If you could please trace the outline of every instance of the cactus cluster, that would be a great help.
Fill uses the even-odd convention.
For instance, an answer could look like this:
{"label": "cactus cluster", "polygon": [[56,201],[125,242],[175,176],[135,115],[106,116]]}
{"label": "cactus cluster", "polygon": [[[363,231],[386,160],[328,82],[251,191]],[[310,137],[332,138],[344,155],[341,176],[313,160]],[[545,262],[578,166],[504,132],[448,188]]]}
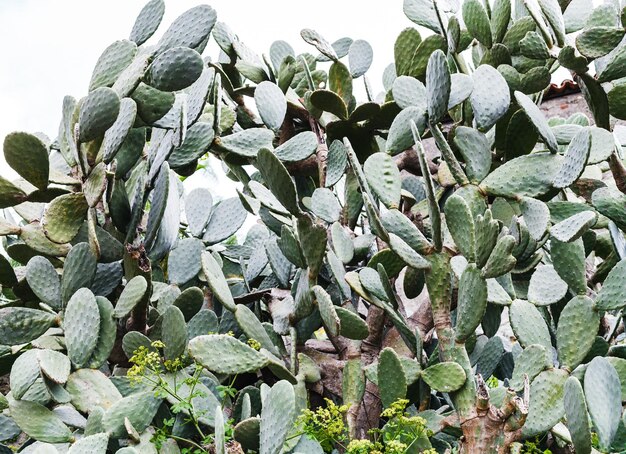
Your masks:
{"label": "cactus cluster", "polygon": [[[102,52],[83,98],[65,97],[57,138],[17,131],[4,138],[4,157],[19,179],[0,178],[0,233],[6,255],[0,255],[0,373],[10,384],[0,395],[0,452],[47,453],[260,453],[522,453],[525,440],[540,440],[543,449],[574,449],[579,454],[626,451],[626,353],[622,311],[626,305],[626,170],[617,122],[626,118],[626,10],[615,0],[591,7],[589,0],[404,0],[404,13],[416,26],[401,30],[394,44],[394,61],[383,73],[384,93],[374,94],[366,77],[374,55],[368,42],[345,37],[331,43],[313,29],[301,30],[303,54],[277,40],[262,57],[241,41],[208,4],[183,12],[157,40],[164,0],[150,0],[139,14],[128,39],[116,41]],[[539,105],[558,68],[569,70],[591,112],[547,119]],[[219,159],[239,196],[225,199],[206,187],[186,188],[182,181],[207,165],[207,160]],[[299,414],[333,414],[338,426],[302,431]],[[210,39],[218,44],[221,55],[212,59],[203,55]],[[355,100],[354,85],[365,84],[366,101]],[[258,221],[244,234],[239,229],[252,217]],[[315,412],[329,398],[333,409]]]}

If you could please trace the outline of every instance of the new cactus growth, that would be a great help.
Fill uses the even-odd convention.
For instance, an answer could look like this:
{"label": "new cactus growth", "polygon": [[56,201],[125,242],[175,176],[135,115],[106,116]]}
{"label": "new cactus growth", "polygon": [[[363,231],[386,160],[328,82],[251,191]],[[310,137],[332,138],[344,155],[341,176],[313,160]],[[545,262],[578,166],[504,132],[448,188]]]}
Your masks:
{"label": "new cactus growth", "polygon": [[[162,0],[151,0],[141,11],[128,38],[114,42],[100,55],[86,93],[64,99],[58,136],[52,141],[40,134],[13,132],[4,139],[4,158],[20,178],[0,178],[0,234],[6,255],[0,255],[0,372],[11,384],[0,402],[0,451],[63,453],[215,452],[220,453],[516,453],[527,440],[540,440],[542,449],[571,446],[579,453],[626,451],[622,401],[626,388],[623,310],[626,305],[626,172],[618,119],[624,119],[624,15],[613,1],[592,8],[586,0],[404,1],[404,13],[415,25],[399,32],[392,61],[383,74],[384,93],[373,93],[367,78],[374,51],[366,41],[342,38],[332,42],[313,29],[302,30],[301,54],[283,40],[259,55],[240,40],[209,5],[197,6],[179,16],[152,46],[144,43],[158,30],[166,8]],[[547,119],[540,103],[557,68],[569,70],[592,114]],[[237,189],[237,196],[225,199],[212,188],[189,188],[181,182],[217,158]],[[210,40],[220,47],[219,59],[204,52]],[[366,86],[367,100],[355,99],[356,84]],[[246,231],[240,230],[250,216],[258,221]]]}

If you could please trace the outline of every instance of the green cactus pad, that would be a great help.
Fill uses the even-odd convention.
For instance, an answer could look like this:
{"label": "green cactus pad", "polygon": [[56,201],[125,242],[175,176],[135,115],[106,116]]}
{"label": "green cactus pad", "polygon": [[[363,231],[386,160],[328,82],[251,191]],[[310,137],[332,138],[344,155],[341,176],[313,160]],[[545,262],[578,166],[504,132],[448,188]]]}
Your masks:
{"label": "green cactus pad", "polygon": [[521,202],[520,207],[526,226],[531,237],[536,241],[540,241],[548,228],[550,217],[549,209],[545,203],[539,200],[529,197],[524,197]]}
{"label": "green cactus pad", "polygon": [[541,265],[536,268],[530,279],[527,295],[528,301],[538,306],[546,306],[558,302],[567,294],[568,286],[559,276],[552,265]]}
{"label": "green cactus pad", "polygon": [[593,211],[587,210],[573,215],[552,226],[550,229],[551,236],[562,242],[571,242],[576,240],[581,237],[584,233],[596,223],[597,219],[597,214]]}
{"label": "green cactus pad", "polygon": [[330,296],[321,286],[317,285],[312,288],[312,290],[316,300],[325,329],[329,335],[335,337],[339,335],[341,328],[340,320],[335,310],[335,307]]}
{"label": "green cactus pad", "polygon": [[155,396],[154,391],[146,391],[132,394],[122,399],[115,402],[105,413],[102,420],[103,426],[107,432],[113,437],[124,437],[127,433],[125,420],[127,419],[134,428],[139,432],[143,432],[150,424],[155,416],[163,399]]}
{"label": "green cactus pad", "polygon": [[42,223],[46,236],[51,240],[57,243],[66,243],[72,240],[78,232],[86,217],[88,206],[84,193],[72,193],[63,195],[54,199],[48,206]]}
{"label": "green cactus pad", "polygon": [[429,0],[405,0],[403,3],[403,9],[404,13],[410,20],[418,25],[425,27],[437,33],[440,33],[440,24],[437,18],[437,14],[435,10],[433,1]]}
{"label": "green cactus pad", "polygon": [[381,219],[382,224],[387,231],[399,237],[418,253],[426,253],[431,246],[427,239],[421,232],[409,219],[396,209],[391,209],[382,214]]}
{"label": "green cactus pad", "polygon": [[422,371],[420,376],[431,388],[441,392],[452,392],[461,388],[467,379],[465,371],[458,363],[449,361],[438,363],[427,368]]}
{"label": "green cactus pad", "polygon": [[61,286],[62,301],[66,303],[78,289],[85,287],[89,288],[93,282],[96,271],[96,259],[87,243],[80,243],[72,247],[65,260],[64,269]]}
{"label": "green cactus pad", "polygon": [[109,408],[116,402],[122,399],[120,392],[110,380],[108,377],[98,370],[92,369],[81,369],[72,373],[69,377],[67,383],[66,388],[72,398],[72,403],[80,412],[91,413],[95,408],[99,407],[105,410]]}
{"label": "green cactus pad", "polygon": [[444,207],[448,228],[457,247],[462,254],[471,262],[475,260],[475,231],[474,220],[471,213],[470,208],[466,201],[458,195],[454,194],[448,198]]}
{"label": "green cactus pad", "polygon": [[168,278],[171,283],[180,285],[189,281],[195,277],[201,270],[201,256],[204,246],[201,240],[194,238],[186,238],[179,241],[175,248],[171,250],[168,259]]}
{"label": "green cactus pad", "polygon": [[93,294],[89,289],[81,288],[70,298],[65,309],[63,324],[68,355],[73,363],[78,367],[86,366],[97,345],[100,326],[100,315],[98,306],[95,298]]}
{"label": "green cactus pad", "polygon": [[299,33],[304,41],[313,46],[323,55],[329,59],[334,61],[338,59],[338,55],[333,47],[323,36],[316,31],[311,29],[304,29]]}
{"label": "green cactus pad", "polygon": [[252,417],[241,420],[233,429],[233,438],[240,443],[243,449],[249,450],[258,451],[259,447],[260,418],[256,417]]}
{"label": "green cactus pad", "polygon": [[215,244],[228,238],[239,230],[247,218],[247,213],[238,197],[232,197],[221,201],[214,206],[205,232],[202,239],[209,244]]}
{"label": "green cactus pad", "polygon": [[134,42],[139,46],[149,39],[154,33],[160,24],[165,11],[165,4],[163,0],[150,0],[142,9],[136,19],[130,34],[129,39]]}
{"label": "green cactus pad", "polygon": [[145,77],[146,83],[159,90],[170,92],[181,90],[188,87],[192,84],[199,78],[203,71],[204,63],[199,53],[192,49],[185,47],[174,47],[165,51],[157,56],[148,69]]}
{"label": "green cactus pad", "polygon": [[340,334],[349,339],[362,340],[368,337],[369,333],[368,327],[366,323],[359,315],[348,309],[341,307],[335,307],[335,310],[340,321]]}
{"label": "green cactus pad", "polygon": [[312,92],[309,99],[312,105],[316,108],[334,115],[340,119],[345,120],[348,118],[348,109],[345,103],[341,97],[335,93],[329,90],[318,89]]}
{"label": "green cactus pad", "polygon": [[305,131],[296,135],[276,148],[275,153],[280,160],[284,162],[294,162],[301,161],[309,157],[316,151],[318,144],[317,136],[311,131]]}
{"label": "green cactus pad", "polygon": [[10,408],[11,416],[17,425],[21,428],[24,433],[38,441],[49,443],[61,443],[70,441],[72,435],[69,429],[57,415],[38,403],[23,400],[21,401],[11,401]]}
{"label": "green cactus pad", "polygon": [[587,289],[585,267],[585,254],[584,245],[582,239],[567,243],[552,238],[550,242],[551,248],[550,250],[554,268],[562,279],[566,282],[571,290],[578,294],[585,294]]}
{"label": "green cactus pad", "polygon": [[463,19],[468,29],[469,34],[482,44],[488,48],[492,48],[492,35],[489,17],[482,3],[478,0],[468,0],[463,2],[462,13]]}
{"label": "green cactus pad", "polygon": [[487,194],[495,196],[512,197],[520,196],[537,197],[550,193],[553,188],[552,182],[564,159],[559,155],[543,152],[521,156],[507,162],[493,171],[481,182],[480,186]]}
{"label": "green cactus pad", "polygon": [[426,106],[424,102],[424,105],[414,106],[409,106],[403,109],[394,119],[389,129],[386,145],[386,151],[388,154],[395,155],[406,150],[414,145],[414,139],[411,130],[411,122],[413,120],[422,134],[426,127]]}
{"label": "green cactus pad", "polygon": [[174,306],[169,306],[162,315],[162,324],[165,328],[162,333],[162,340],[165,345],[163,351],[165,359],[172,361],[184,355],[187,349],[188,335],[184,315],[178,307]]}
{"label": "green cactus pad", "polygon": [[228,151],[244,157],[255,157],[260,149],[265,148],[272,150],[272,142],[274,138],[274,134],[271,130],[264,128],[251,128],[219,138],[219,146]]}
{"label": "green cactus pad", "polygon": [[544,345],[533,344],[526,347],[515,360],[515,364],[512,376],[510,381],[509,386],[516,391],[521,391],[524,386],[524,376],[527,375],[529,382],[532,382],[536,376],[546,369],[552,367],[552,359],[550,351]]}
{"label": "green cactus pad", "polygon": [[58,273],[48,259],[40,256],[36,256],[29,260],[26,269],[26,278],[31,289],[42,301],[55,309],[60,309],[62,304],[61,299],[61,282]]}
{"label": "green cactus pad", "polygon": [[189,342],[189,352],[193,358],[209,370],[217,373],[228,374],[236,374],[256,371],[269,364],[269,359],[264,355],[258,352],[247,345],[232,337],[225,335],[205,335],[196,337]]}
{"label": "green cactus pad", "polygon": [[591,138],[588,129],[582,129],[579,133],[574,136],[569,145],[561,168],[555,176],[553,183],[554,188],[565,188],[571,185],[580,177],[584,170],[588,159],[591,145]]}
{"label": "green cactus pad", "polygon": [[474,263],[470,263],[465,269],[460,279],[458,293],[457,313],[455,330],[456,336],[459,341],[463,341],[473,334],[480,323],[483,317],[487,307],[487,285],[479,270]]}
{"label": "green cactus pad", "polygon": [[586,296],[579,295],[570,300],[562,311],[559,317],[556,335],[558,353],[561,366],[566,368],[571,371],[573,370],[583,361],[593,345],[598,329],[600,322],[600,317],[593,307],[593,300]]}
{"label": "green cactus pad", "polygon": [[92,368],[100,368],[108,359],[114,346],[117,332],[116,323],[113,316],[114,309],[112,304],[104,297],[100,296],[96,296],[96,302],[98,306],[100,317],[100,327],[97,344],[89,360],[88,366]]}
{"label": "green cactus pad", "polygon": [[42,373],[49,379],[58,384],[62,384],[66,383],[70,373],[71,364],[67,356],[59,352],[48,349],[44,349],[37,352],[37,356]]}
{"label": "green cactus pad", "polygon": [[407,392],[407,384],[404,370],[397,354],[392,348],[387,347],[382,350],[379,357],[377,372],[380,396],[384,408],[386,408],[399,399],[404,399]]}
{"label": "green cactus pad", "polygon": [[584,390],[587,406],[596,431],[601,449],[608,450],[621,422],[621,387],[619,377],[615,369],[606,358],[598,356],[589,363],[584,376]]}
{"label": "green cactus pad", "polygon": [[257,166],[262,176],[269,188],[287,210],[294,215],[298,215],[300,211],[296,189],[294,183],[285,167],[274,153],[267,149],[261,149],[258,154],[257,161]]}
{"label": "green cactus pad", "polygon": [[252,310],[250,310],[246,305],[238,304],[234,313],[237,322],[243,331],[249,339],[253,339],[259,342],[262,347],[274,354],[278,354],[278,350],[270,338],[262,324]]}
{"label": "green cactus pad", "polygon": [[556,153],[558,149],[558,145],[552,129],[548,125],[548,123],[536,104],[527,96],[520,92],[515,92],[515,99],[526,114],[550,151]]}
{"label": "green cactus pad", "polygon": [[202,252],[202,269],[209,285],[214,294],[225,307],[232,312],[236,311],[236,306],[225,277],[220,266],[213,256],[208,252]]}
{"label": "green cactus pad", "polygon": [[338,221],[341,214],[341,207],[334,192],[329,189],[323,188],[316,188],[311,197],[311,210],[317,216],[329,223]]}
{"label": "green cactus pad", "polygon": [[303,254],[309,269],[309,273],[315,276],[319,273],[326,251],[327,238],[326,229],[318,224],[314,224],[308,216],[298,218],[297,222],[298,234]]}
{"label": "green cactus pad", "polygon": [[115,307],[114,314],[115,318],[123,318],[127,316],[144,297],[148,287],[148,284],[146,280],[143,276],[136,276],[129,281],[124,288],[119,298]]}
{"label": "green cactus pad", "polygon": [[592,450],[591,430],[589,424],[589,419],[582,386],[577,378],[572,376],[567,379],[564,386],[564,405],[568,428],[572,437],[572,441],[577,453],[586,454],[591,454]]}
{"label": "green cactus pad", "polygon": [[194,49],[201,45],[208,37],[217,19],[217,14],[215,10],[207,5],[200,5],[188,10],[175,19],[156,45],[156,53],[158,54],[174,47],[182,46]]}
{"label": "green cactus pad", "polygon": [[120,103],[120,109],[116,120],[110,128],[105,132],[103,141],[101,147],[102,158],[105,163],[110,163],[115,157],[117,153],[123,145],[124,141],[130,132],[135,122],[137,113],[137,104],[130,98],[123,98]]}
{"label": "green cactus pad", "polygon": [[429,58],[426,73],[427,102],[429,122],[436,123],[440,122],[446,114],[450,95],[451,85],[450,72],[445,54],[440,50],[436,50]]}
{"label": "green cactus pad", "polygon": [[45,333],[56,321],[55,315],[39,310],[27,308],[15,307],[0,308],[0,337],[3,345],[16,345],[30,342]]}
{"label": "green cactus pad", "polygon": [[611,270],[606,278],[596,299],[595,304],[598,310],[609,310],[620,309],[626,305],[626,288],[623,286],[626,278],[626,260],[620,260]]}
{"label": "green cactus pad", "polygon": [[482,276],[486,279],[501,276],[511,271],[516,264],[516,259],[511,254],[516,244],[514,237],[510,235],[505,235],[499,238],[488,259],[482,270]]}
{"label": "green cactus pad", "polygon": [[39,350],[33,349],[25,352],[16,359],[11,368],[9,379],[11,390],[11,394],[14,399],[21,399],[28,390],[40,376],[39,354]]}
{"label": "green cactus pad", "polygon": [[102,136],[115,122],[118,116],[120,109],[120,99],[117,94],[113,89],[105,87],[100,87],[89,93],[80,106],[79,117],[79,138],[81,142],[88,142]]}
{"label": "green cactus pad", "polygon": [[119,76],[132,62],[137,52],[137,44],[128,40],[118,40],[107,47],[100,56],[94,68],[89,85],[89,92],[101,87],[110,87],[115,83]]}
{"label": "green cactus pad", "polygon": [[547,324],[538,309],[530,303],[524,300],[516,299],[511,305],[509,314],[511,326],[517,338],[521,345],[527,347],[534,344],[539,344],[550,350],[551,346],[551,340]]}
{"label": "green cactus pad", "polygon": [[400,200],[401,184],[400,173],[393,159],[387,153],[375,153],[368,158],[364,164],[363,168],[368,184],[384,205],[391,209],[398,207]]}
{"label": "green cactus pad", "polygon": [[419,107],[421,112],[425,112],[427,110],[426,97],[426,89],[423,83],[415,78],[408,76],[399,76],[394,80],[392,89],[393,99],[400,108],[404,109],[410,106]]}
{"label": "green cactus pad", "polygon": [[48,151],[46,146],[37,136],[22,132],[15,132],[5,136],[3,148],[5,160],[19,175],[36,187],[43,190],[48,186],[49,172],[49,168]]}
{"label": "green cactus pad", "polygon": [[487,137],[483,134],[475,129],[463,126],[460,126],[454,130],[453,144],[460,152],[465,162],[465,172],[472,183],[478,183],[484,179],[489,173],[491,167],[492,159],[490,147]]}
{"label": "green cactus pad", "polygon": [[480,65],[472,75],[473,83],[473,90],[470,96],[470,100],[473,110],[478,129],[485,131],[491,128],[508,110],[511,99],[509,88],[505,80],[499,72],[491,66],[487,65]]}
{"label": "green cactus pad", "polygon": [[279,454],[290,430],[291,430],[296,417],[296,404],[294,388],[288,381],[282,380],[272,386],[263,402],[263,406],[261,414],[260,431],[259,435],[260,445],[259,454]]}
{"label": "green cactus pad", "polygon": [[373,50],[370,44],[364,40],[355,40],[351,45],[349,49],[348,56],[350,72],[353,78],[357,78],[365,74],[372,64],[373,56]]}
{"label": "green cactus pad", "polygon": [[530,404],[525,425],[523,427],[523,434],[528,437],[537,435],[551,429],[562,417],[565,411],[563,402],[564,386],[565,382],[569,376],[568,372],[558,369],[550,369],[539,374],[533,381],[530,388]]}
{"label": "green cactus pad", "polygon": [[190,191],[185,200],[185,213],[190,232],[196,237],[200,237],[209,220],[213,203],[213,199],[210,190],[203,188],[196,188]]}
{"label": "green cactus pad", "polygon": [[281,89],[275,84],[268,81],[263,81],[255,88],[254,97],[256,105],[262,120],[267,127],[273,130],[278,130],[282,124],[287,110],[287,103],[284,95]]}
{"label": "green cactus pad", "polygon": [[598,212],[614,221],[621,229],[626,229],[626,195],[614,188],[606,187],[601,187],[593,192],[592,197],[592,203]]}
{"label": "green cactus pad", "polygon": [[82,438],[73,443],[68,451],[68,454],[82,454],[86,453],[93,454],[105,454],[108,446],[109,435],[105,433],[99,433]]}

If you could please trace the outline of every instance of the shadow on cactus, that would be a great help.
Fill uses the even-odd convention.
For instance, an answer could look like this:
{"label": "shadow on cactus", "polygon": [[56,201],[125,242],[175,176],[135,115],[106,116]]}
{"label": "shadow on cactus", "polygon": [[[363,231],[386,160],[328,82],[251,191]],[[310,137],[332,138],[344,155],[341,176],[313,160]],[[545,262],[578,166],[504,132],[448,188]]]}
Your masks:
{"label": "shadow on cactus", "polygon": [[[623,15],[612,1],[592,8],[586,0],[403,1],[404,14],[417,25],[400,31],[394,45],[394,61],[383,73],[384,93],[374,93],[367,79],[374,52],[366,41],[344,37],[331,43],[313,29],[303,29],[299,55],[286,41],[277,41],[262,55],[247,47],[207,4],[187,10],[156,38],[165,7],[162,0],[151,0],[141,11],[128,38],[116,41],[102,52],[83,98],[64,98],[57,138],[17,131],[4,138],[4,156],[19,178],[0,178],[0,227],[5,255],[0,255],[0,373],[9,383],[0,398],[0,452],[47,453],[325,453],[425,453],[620,452],[626,449],[622,402],[626,388],[626,357],[622,311],[626,304],[626,173],[622,153],[626,69]],[[546,118],[541,103],[558,68],[569,70],[589,108],[565,118]],[[237,190],[237,197],[223,198],[199,177],[191,188],[187,176],[199,175],[217,159]],[[218,43],[220,56],[204,56],[208,42]],[[359,84],[364,85],[366,100],[354,98]],[[245,232],[240,228],[251,218],[258,221]]]}

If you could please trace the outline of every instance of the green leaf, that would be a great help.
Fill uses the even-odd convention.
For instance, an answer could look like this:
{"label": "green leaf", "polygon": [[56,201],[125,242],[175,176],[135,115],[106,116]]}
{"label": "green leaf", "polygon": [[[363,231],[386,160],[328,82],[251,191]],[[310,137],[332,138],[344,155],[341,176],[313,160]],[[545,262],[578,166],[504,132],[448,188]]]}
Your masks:
{"label": "green leaf", "polygon": [[19,175],[38,188],[43,190],[48,186],[49,170],[48,151],[46,146],[37,136],[22,132],[14,132],[6,136],[4,140],[4,156],[6,161]]}

